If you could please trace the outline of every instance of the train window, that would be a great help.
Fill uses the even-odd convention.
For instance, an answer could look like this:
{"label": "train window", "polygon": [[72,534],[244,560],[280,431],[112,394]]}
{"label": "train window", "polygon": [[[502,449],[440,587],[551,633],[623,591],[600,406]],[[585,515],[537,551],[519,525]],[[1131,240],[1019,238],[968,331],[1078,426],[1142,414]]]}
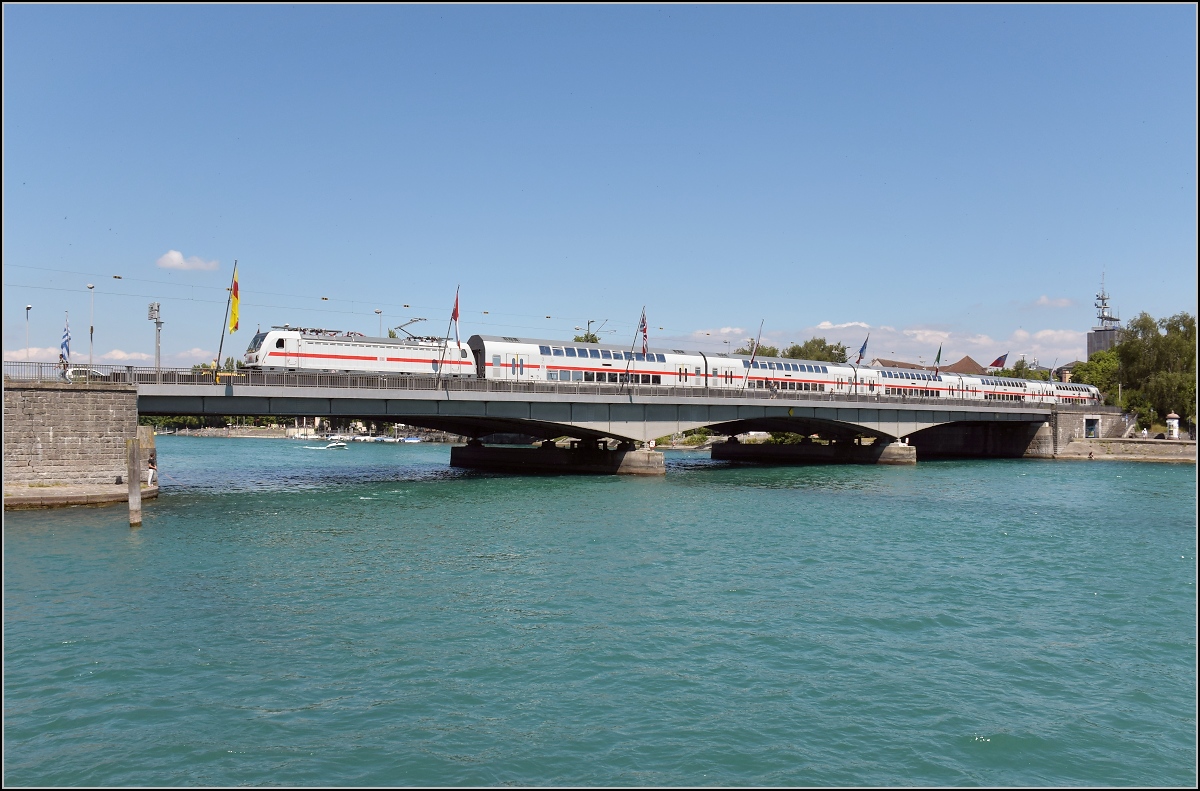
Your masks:
{"label": "train window", "polygon": [[589,349],[589,357],[596,359],[601,359],[600,350],[596,349]]}
{"label": "train window", "polygon": [[276,344],[276,348],[284,348],[284,340],[285,339],[281,338],[277,340]]}
{"label": "train window", "polygon": [[634,360],[641,362],[645,362],[646,360],[645,354],[641,353],[642,352],[634,353]]}
{"label": "train window", "polygon": [[584,374],[584,382],[591,382],[595,381],[595,374],[587,370]]}
{"label": "train window", "polygon": [[661,375],[651,375],[651,383],[656,385],[661,384]]}
{"label": "train window", "polygon": [[572,347],[565,347],[565,356],[573,358],[576,357],[576,350]]}
{"label": "train window", "polygon": [[821,374],[822,373],[828,374],[828,370],[826,366],[818,366],[820,370]]}
{"label": "train window", "polygon": [[608,350],[600,350],[600,355],[602,359],[612,359],[612,352]]}
{"label": "train window", "polygon": [[547,370],[547,379],[550,381],[557,381],[559,377],[558,376],[558,370]]}
{"label": "train window", "polygon": [[572,371],[572,379],[575,381],[582,381],[584,372],[579,370]]}
{"label": "train window", "polygon": [[661,353],[656,353],[655,356],[657,362],[662,363],[666,363],[665,355]]}
{"label": "train window", "polygon": [[460,349],[460,356],[461,358],[465,358],[467,357],[467,353],[466,349]]}
{"label": "train window", "polygon": [[611,383],[618,383],[620,375],[614,372],[608,372],[608,381]]}
{"label": "train window", "polygon": [[497,368],[501,367],[501,359],[500,355],[493,355],[492,362],[493,367]]}
{"label": "train window", "polygon": [[750,361],[744,359],[741,361],[744,368],[749,368],[750,366]]}
{"label": "train window", "polygon": [[587,348],[577,348],[576,350],[579,358],[588,358],[589,354]]}
{"label": "train window", "polygon": [[541,345],[543,346],[539,346],[539,351],[542,355],[551,356],[551,350],[549,346]]}
{"label": "train window", "polygon": [[553,356],[563,356],[564,353],[562,348],[558,347],[552,347],[552,352]]}

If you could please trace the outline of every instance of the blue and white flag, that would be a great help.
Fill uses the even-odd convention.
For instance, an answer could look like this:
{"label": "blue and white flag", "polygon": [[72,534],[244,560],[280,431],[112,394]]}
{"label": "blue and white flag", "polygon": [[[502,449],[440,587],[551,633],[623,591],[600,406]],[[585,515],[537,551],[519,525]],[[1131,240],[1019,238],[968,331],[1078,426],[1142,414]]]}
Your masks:
{"label": "blue and white flag", "polygon": [[69,327],[69,314],[67,314],[65,321],[64,332],[60,346],[62,358],[69,362],[70,356],[70,343],[71,337]]}
{"label": "blue and white flag", "polygon": [[862,360],[865,355],[865,353],[869,339],[869,332],[863,344],[858,353],[858,356],[855,364],[861,364]]}

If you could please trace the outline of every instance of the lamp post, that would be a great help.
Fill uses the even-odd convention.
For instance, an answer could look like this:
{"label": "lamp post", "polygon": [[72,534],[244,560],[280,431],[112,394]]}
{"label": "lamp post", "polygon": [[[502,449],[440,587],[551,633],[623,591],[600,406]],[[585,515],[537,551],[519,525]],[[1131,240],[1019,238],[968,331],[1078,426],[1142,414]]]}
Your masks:
{"label": "lamp post", "polygon": [[160,319],[160,303],[154,302],[149,304],[148,315],[148,319],[155,322],[156,328],[155,358],[156,384],[162,384],[162,375],[160,361],[160,347],[161,327],[163,323]]}
{"label": "lamp post", "polygon": [[90,313],[89,336],[89,359],[88,370],[85,376],[85,381],[89,381],[93,362],[93,349],[94,327],[94,284],[86,284],[90,294]]}
{"label": "lamp post", "polygon": [[32,305],[27,304],[25,309],[26,325],[26,360],[29,361],[29,346],[30,342],[29,337],[29,316]]}
{"label": "lamp post", "polygon": [[382,309],[375,309],[374,312],[379,318],[379,333],[378,337],[382,337],[382,317],[381,319]]}

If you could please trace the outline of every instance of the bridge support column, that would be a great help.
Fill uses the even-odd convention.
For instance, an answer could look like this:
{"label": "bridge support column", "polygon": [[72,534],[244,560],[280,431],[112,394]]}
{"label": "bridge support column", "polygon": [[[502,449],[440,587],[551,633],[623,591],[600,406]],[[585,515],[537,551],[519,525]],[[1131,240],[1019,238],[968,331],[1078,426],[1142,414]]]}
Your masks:
{"label": "bridge support column", "polygon": [[899,465],[916,464],[916,449],[912,446],[894,442],[885,444],[877,441],[870,445],[857,445],[850,442],[839,442],[831,444],[803,443],[782,445],[772,444],[746,444],[731,442],[713,444],[711,454],[712,459],[740,462],[789,465],[810,464],[878,464]]}
{"label": "bridge support column", "polygon": [[456,467],[522,474],[603,474],[664,475],[665,471],[663,454],[659,452],[633,449],[630,445],[613,450],[600,447],[599,443],[573,443],[572,448],[559,448],[549,442],[535,448],[487,447],[473,440],[469,445],[452,447],[450,465]]}

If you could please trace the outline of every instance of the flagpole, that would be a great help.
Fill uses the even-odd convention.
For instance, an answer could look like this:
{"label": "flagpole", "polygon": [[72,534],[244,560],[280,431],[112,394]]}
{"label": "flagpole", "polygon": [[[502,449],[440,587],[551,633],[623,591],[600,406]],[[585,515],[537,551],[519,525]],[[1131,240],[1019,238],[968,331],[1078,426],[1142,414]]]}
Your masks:
{"label": "flagpole", "polygon": [[625,379],[625,384],[630,384],[629,370],[633,360],[633,354],[637,344],[637,339],[639,332],[643,332],[643,327],[645,323],[645,306],[643,306],[640,323],[636,328],[631,344],[630,355],[626,358]]}
{"label": "flagpole", "polygon": [[753,362],[760,344],[762,330],[765,323],[765,319],[760,321],[760,329],[758,333],[758,336],[755,341],[754,346],[751,350],[751,365],[747,365],[744,375],[742,386],[742,391],[746,388],[752,365]]}
{"label": "flagpole", "polygon": [[457,320],[458,304],[458,300],[460,285],[456,285],[456,293],[454,309],[449,322],[439,362],[437,376],[437,380],[440,381],[442,374],[450,334],[450,330]]}
{"label": "flagpole", "polygon": [[231,277],[231,284],[228,290],[229,292],[225,314],[222,324],[222,332],[217,357],[214,363],[214,376],[220,368],[220,360],[223,349],[223,341],[225,336],[232,297],[233,284],[236,278],[237,260],[235,259],[233,270]]}

